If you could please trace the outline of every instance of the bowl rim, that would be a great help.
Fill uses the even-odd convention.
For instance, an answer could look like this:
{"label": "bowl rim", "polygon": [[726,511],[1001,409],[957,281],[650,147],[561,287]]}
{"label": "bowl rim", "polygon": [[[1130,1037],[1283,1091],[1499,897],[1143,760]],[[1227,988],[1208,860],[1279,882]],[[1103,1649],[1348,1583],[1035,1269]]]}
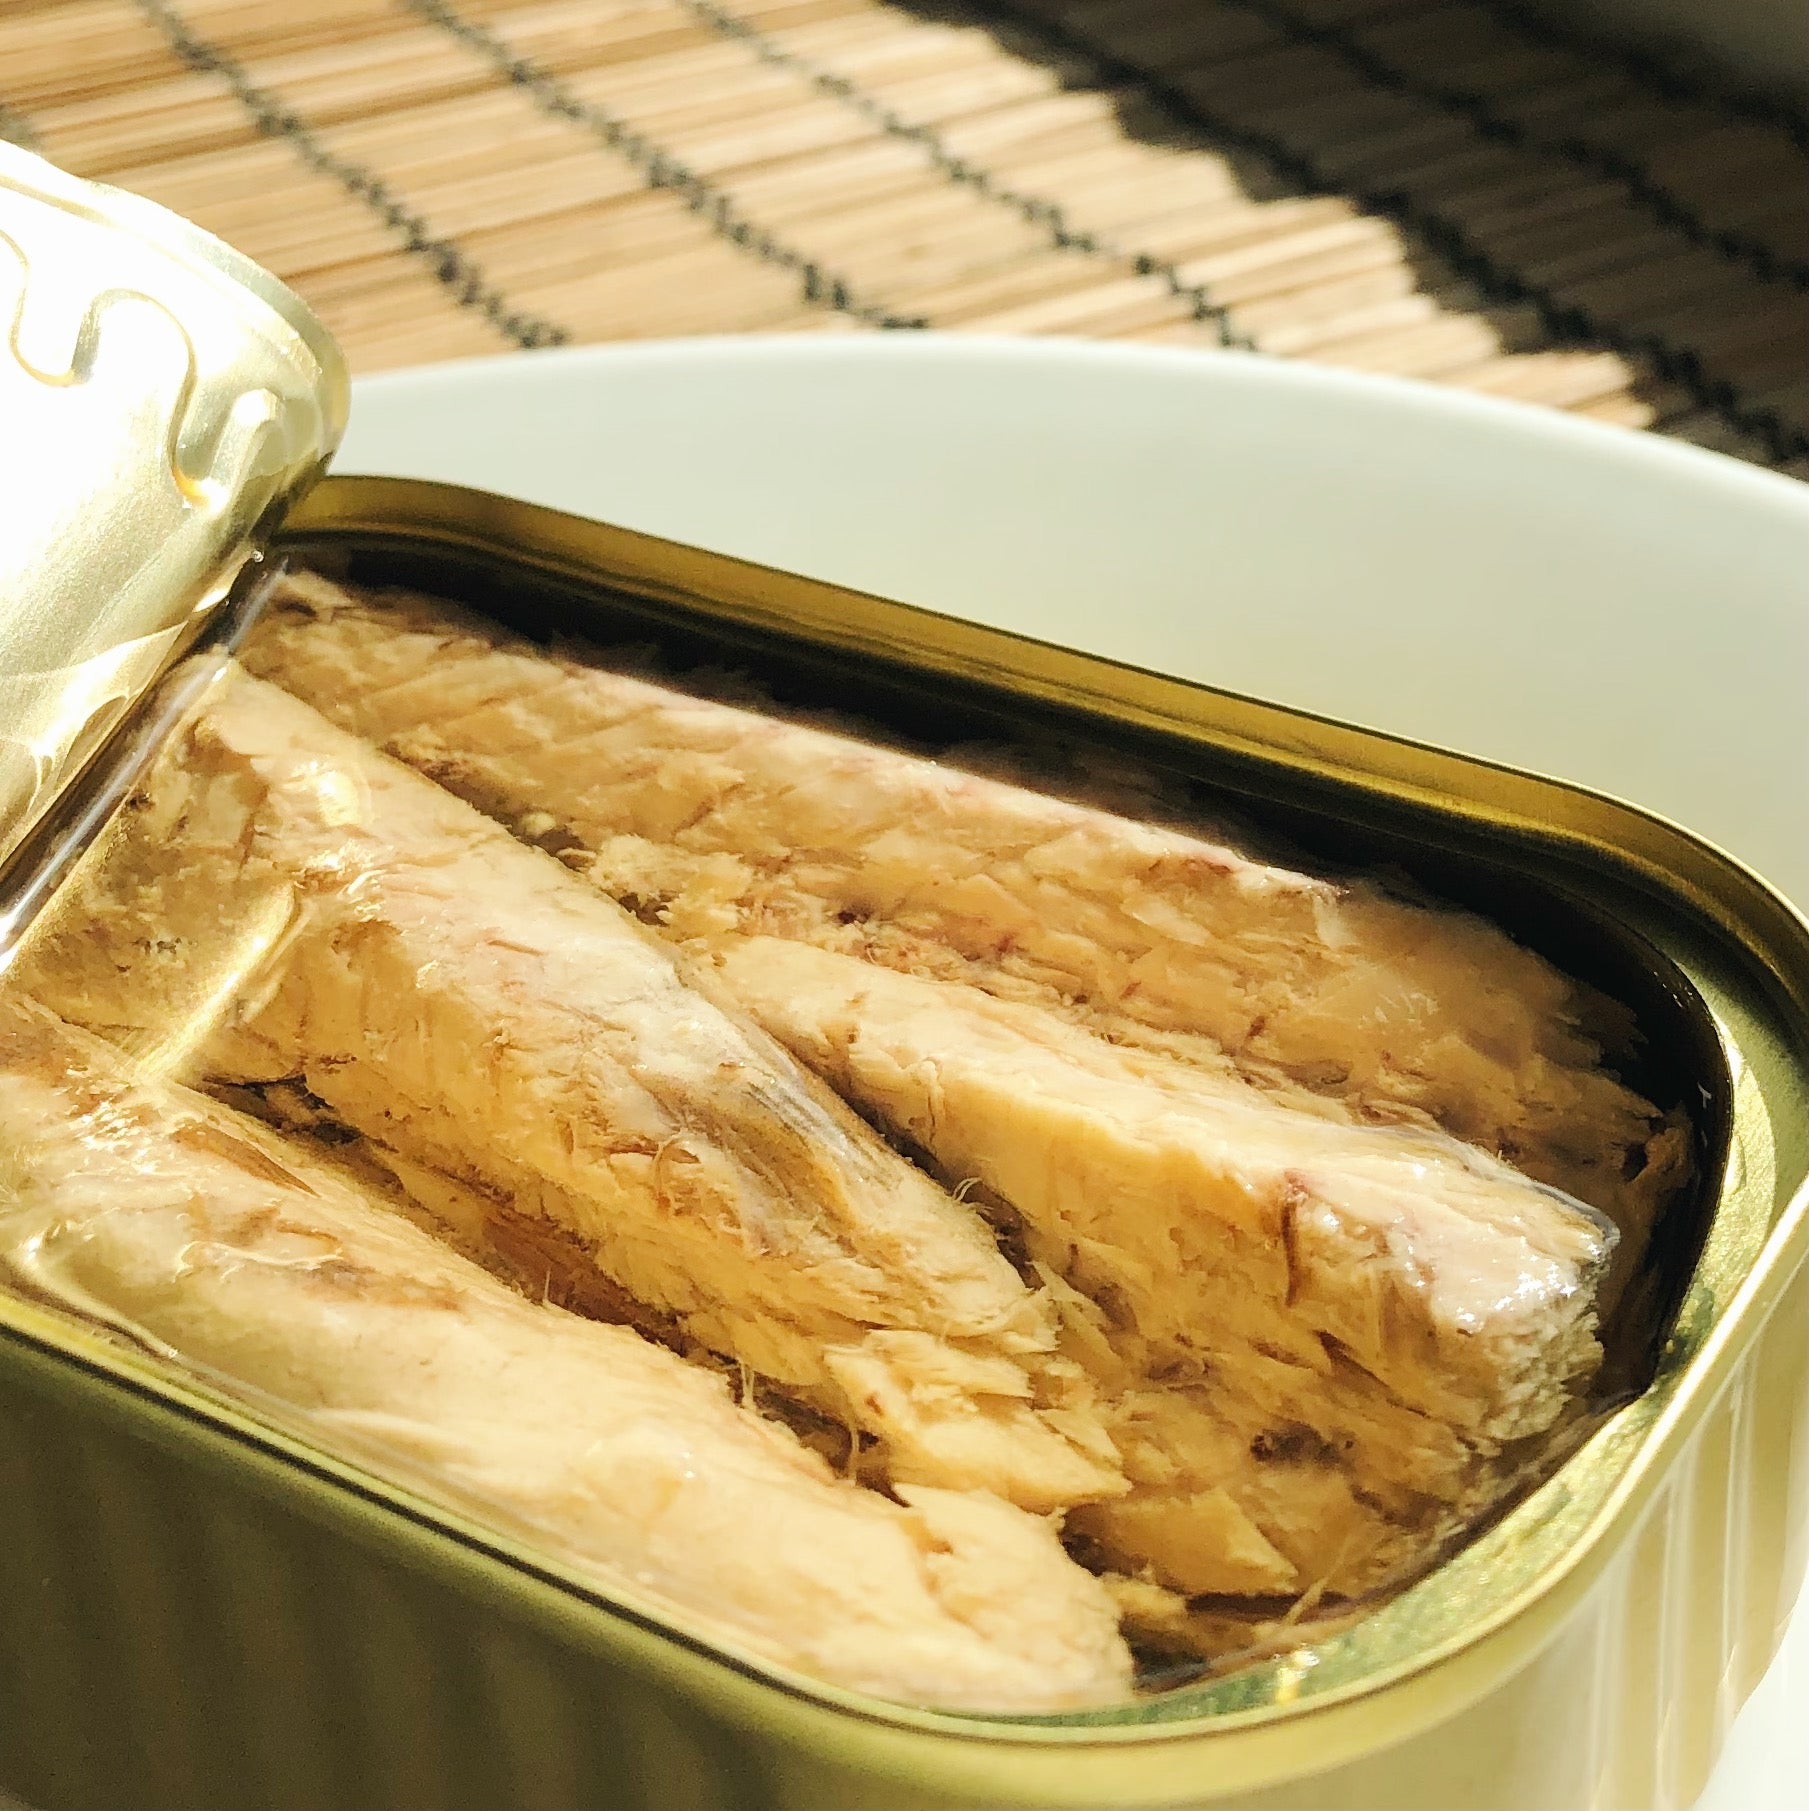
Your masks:
{"label": "bowl rim", "polygon": [[[1001,365],[1053,372],[1111,370],[1241,390],[1325,396],[1429,429],[1475,433],[1664,478],[1689,478],[1729,499],[1780,508],[1809,532],[1809,483],[1727,454],[1647,430],[1610,423],[1546,405],[1388,373],[1351,370],[1235,349],[1166,347],[1077,338],[916,330],[873,334],[720,334],[509,351],[376,372],[353,378],[354,420],[359,397],[405,397],[449,388],[487,387],[503,372],[515,381],[544,370],[560,377],[586,369],[659,372],[676,367],[774,367],[947,366],[959,372]],[[363,475],[344,465],[342,475]]]}

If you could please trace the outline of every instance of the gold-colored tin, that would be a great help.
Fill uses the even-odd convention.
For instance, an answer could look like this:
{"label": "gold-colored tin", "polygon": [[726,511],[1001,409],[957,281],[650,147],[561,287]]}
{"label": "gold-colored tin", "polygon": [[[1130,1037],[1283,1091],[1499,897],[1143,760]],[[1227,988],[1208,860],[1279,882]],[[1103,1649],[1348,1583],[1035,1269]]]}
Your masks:
{"label": "gold-colored tin", "polygon": [[[579,1579],[546,1554],[331,1453],[224,1394],[53,1310],[0,1293],[0,1785],[36,1804],[883,1806],[979,1805],[1414,1806],[1683,1804],[1699,1789],[1730,1718],[1769,1660],[1803,1570],[1809,1439],[1809,925],[1760,879],[1685,831],[1613,799],[481,493],[396,481],[329,479],[289,514],[281,544],[294,559],[467,598],[511,621],[659,641],[680,654],[728,660],[870,715],[967,734],[1052,730],[1122,747],[1202,784],[1331,861],[1388,859],[1450,896],[1488,903],[1509,927],[1636,1005],[1663,1063],[1692,1084],[1704,1181],[1661,1236],[1656,1271],[1616,1349],[1627,1396],[1558,1471],[1440,1570],[1345,1632],[1240,1670],[1088,1713],[1013,1719],[915,1711],[822,1686],[674,1626],[648,1604]],[[266,364],[208,364],[220,396],[251,374],[302,423],[283,453],[241,461],[264,491],[219,508],[160,572],[183,593],[131,620],[168,641],[115,689],[143,699],[199,602],[217,600],[258,525],[306,482],[338,425],[334,360],[263,281],[241,305],[200,284],[220,333],[241,307]],[[132,749],[118,737],[71,789],[75,743],[25,809],[43,822],[20,857],[78,821]],[[232,266],[129,204],[120,242],[227,280]],[[106,237],[108,197],[36,174],[30,200]],[[99,592],[65,587],[47,548],[23,594],[100,615]],[[104,483],[100,529],[71,548],[101,573],[122,516]],[[174,468],[120,452],[115,473],[162,497]],[[112,280],[102,251],[68,289],[87,311]],[[1,274],[19,184],[0,190]],[[173,278],[146,333],[180,316]],[[106,654],[106,629],[82,622],[84,658]],[[35,353],[18,393],[61,367]]]}
{"label": "gold-colored tin", "polygon": [[1605,798],[474,492],[386,481],[327,480],[292,519],[285,541],[296,557],[478,597],[506,616],[647,636],[821,684],[879,716],[930,709],[973,726],[1057,722],[1199,777],[1311,841],[1314,823],[1400,855],[1447,890],[1489,890],[1575,953],[1642,965],[1663,1027],[1725,1101],[1713,1186],[1669,1247],[1682,1300],[1646,1384],[1551,1481],[1438,1573],[1346,1634],[1229,1676],[1098,1712],[1018,1721],[910,1711],[851,1697],[700,1642],[565,1575],[555,1562],[306,1445],[207,1389],[22,1302],[0,1308],[0,1398],[8,1415],[0,1600],[55,1606],[7,1669],[0,1774],[50,1804],[134,1799],[134,1774],[63,1706],[101,1690],[145,1740],[132,1765],[171,1767],[154,1796],[201,1802],[828,1804],[1612,1804],[1686,1801],[1707,1769],[1726,1721],[1767,1661],[1802,1567],[1806,1219],[1804,1125],[1809,928],[1757,879],[1683,831]]}

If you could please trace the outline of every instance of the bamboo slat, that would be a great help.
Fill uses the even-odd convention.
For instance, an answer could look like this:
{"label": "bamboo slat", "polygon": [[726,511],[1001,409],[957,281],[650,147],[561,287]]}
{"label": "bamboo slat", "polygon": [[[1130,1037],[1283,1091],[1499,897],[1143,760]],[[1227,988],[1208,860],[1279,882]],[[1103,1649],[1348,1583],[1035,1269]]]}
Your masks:
{"label": "bamboo slat", "polygon": [[939,327],[1218,345],[1429,379],[1690,438],[1801,476],[1809,448],[1809,123],[1776,101],[1720,92],[1698,75],[1574,45],[1510,0],[310,0],[0,0],[0,130],[84,173],[148,193],[236,243],[308,296],[361,370],[552,343],[713,332]]}

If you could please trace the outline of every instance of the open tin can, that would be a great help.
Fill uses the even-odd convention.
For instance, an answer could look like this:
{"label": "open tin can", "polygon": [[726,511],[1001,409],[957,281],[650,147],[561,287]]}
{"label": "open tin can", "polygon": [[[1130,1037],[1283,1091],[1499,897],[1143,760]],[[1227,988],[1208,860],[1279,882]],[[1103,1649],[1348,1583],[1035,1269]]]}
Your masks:
{"label": "open tin can", "polygon": [[0,1779],[33,1805],[1195,1805],[1402,1806],[1684,1803],[1700,1788],[1731,1718],[1769,1661],[1803,1572],[1809,1356],[1809,926],[1758,878],[1677,826],[1584,791],[507,500],[439,485],[318,476],[344,421],[345,376],[330,342],[280,287],[183,223],[0,146],[0,291],[15,326],[0,376],[9,464],[0,897],[9,949],[46,913],[223,658],[275,557],[362,583],[403,585],[465,602],[518,628],[656,645],[671,659],[750,671],[779,694],[942,740],[1078,740],[1161,770],[1334,867],[1387,862],[1443,898],[1474,907],[1636,1012],[1654,1094],[1685,1103],[1698,1180],[1667,1216],[1609,1352],[1617,1390],[1565,1461],[1438,1568],[1355,1622],[1239,1665],[1093,1709],[1011,1717],[911,1709],[812,1681],[696,1629],[513,1530],[38,1295],[0,1285]]}

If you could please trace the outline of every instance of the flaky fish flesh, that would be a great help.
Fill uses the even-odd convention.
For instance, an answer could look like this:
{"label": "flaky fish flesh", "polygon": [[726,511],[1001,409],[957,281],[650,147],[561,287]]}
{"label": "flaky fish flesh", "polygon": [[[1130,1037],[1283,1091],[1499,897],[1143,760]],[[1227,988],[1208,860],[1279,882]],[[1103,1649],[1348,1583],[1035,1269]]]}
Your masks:
{"label": "flaky fish flesh", "polygon": [[[1180,1412],[1163,1402],[1189,1377],[1215,1402],[1227,1427],[1273,1458],[1293,1448],[1405,1523],[1475,1512],[1499,1486],[1494,1460],[1557,1423],[1600,1362],[1594,1296],[1616,1238],[1607,1219],[1446,1136],[1415,1127],[1354,1127],[1296,1114],[1234,1078],[1210,1078],[1160,1055],[1114,1048],[1037,1009],[780,939],[727,937],[718,944],[718,973],[727,990],[868,1115],[929,1155],[945,1178],[977,1181],[1022,1217],[1031,1253],[1104,1311],[1102,1336],[1140,1372],[1167,1385],[1138,1399],[1158,1452],[1185,1451],[1198,1442],[1159,1422]],[[1254,1524],[1284,1549],[1301,1539],[1281,1515],[1328,1539],[1327,1505],[1306,1506],[1298,1488],[1266,1503],[1264,1468],[1244,1464],[1234,1443],[1198,1469],[1230,1486]],[[1156,1518],[1176,1521],[1179,1505],[1152,1489],[1085,1511],[1076,1525],[1103,1537],[1116,1558],[1179,1552],[1182,1542],[1156,1538]],[[1147,1481],[1130,1420],[1107,1415],[1134,1483]],[[1380,1530],[1355,1529],[1343,1515],[1347,1538],[1388,1551]]]}
{"label": "flaky fish flesh", "polygon": [[1584,1028],[1591,1005],[1577,985],[1479,917],[1404,903],[1367,884],[1341,885],[1257,862],[1210,840],[612,669],[605,657],[549,652],[482,619],[406,593],[358,594],[307,574],[292,580],[245,656],[251,666],[589,872],[602,888],[678,938],[734,931],[777,935],[1055,1008],[1119,1041],[1153,1042],[1208,1071],[1229,1068],[1261,1088],[1332,1115],[1432,1122],[1614,1217],[1630,1264],[1656,1212],[1681,1183],[1690,1162],[1684,1130],[1608,1073]]}
{"label": "flaky fish flesh", "polygon": [[[1137,1345],[1111,1333],[1096,1305],[1049,1272],[1044,1282],[1058,1308],[1073,1365],[1086,1386],[1090,1418],[1110,1430],[1134,1489],[1121,1516],[1102,1521],[1097,1505],[1081,1504],[1067,1518],[1094,1558],[1128,1576],[1158,1576],[1186,1595],[1271,1598],[1315,1587],[1344,1598],[1368,1592],[1425,1564],[1425,1528],[1385,1516],[1309,1441],[1264,1438],[1270,1422],[1212,1379],[1152,1383]],[[228,1093],[263,1120],[328,1138],[324,1156],[387,1194],[407,1213],[525,1293],[607,1320],[628,1322],[671,1344],[671,1328],[595,1269],[578,1242],[545,1220],[523,1216],[441,1172],[415,1164],[322,1116],[319,1104],[283,1084]],[[756,1390],[756,1397],[841,1469],[851,1462],[846,1432],[818,1416],[800,1415],[797,1404]],[[1215,1619],[1189,1615],[1183,1626],[1195,1634],[1222,1633],[1221,1649],[1239,1639],[1244,1620],[1233,1614]],[[692,1344],[685,1353],[698,1363],[714,1362]]]}
{"label": "flaky fish flesh", "polygon": [[[1440,1121],[1612,1207],[1638,1233],[1684,1169],[1680,1134],[1597,1066],[1570,983],[1483,923],[1262,866],[1194,837],[533,646],[480,620],[400,593],[376,600],[303,576],[249,651],[250,662],[562,857],[677,942],[716,953],[721,997],[765,1023],[867,1113],[925,1153],[950,1185],[978,1183],[1018,1218],[1133,1489],[1069,1519],[1109,1561],[1189,1594],[1361,1593],[1407,1570],[1505,1487],[1513,1447],[1557,1422],[1599,1359],[1595,1306],[1614,1238],[1586,1212],[1437,1130]],[[1364,1057],[1334,1074],[1321,1036]]]}
{"label": "flaky fish flesh", "polygon": [[201,1048],[171,1056],[214,1084],[301,1084],[342,1122],[403,1157],[573,1233],[603,1273],[699,1342],[877,1439],[892,1482],[984,1488],[1040,1511],[1124,1490],[1112,1447],[1084,1405],[1063,1403],[1050,1309],[1001,1255],[980,1217],[895,1153],[775,1041],[685,986],[671,952],[589,885],[443,790],[341,731],[285,693],[238,673],[170,743],[145,790],[14,967],[19,984],[67,1018],[141,1050],[171,1026],[213,1025]]}
{"label": "flaky fish flesh", "polygon": [[837,1477],[787,1431],[737,1406],[723,1382],[633,1333],[525,1300],[357,1188],[342,1172],[187,1088],[139,1075],[118,1051],[16,998],[0,1004],[0,1273],[300,1416],[309,1432],[504,1523],[591,1576],[756,1655],[844,1687],[925,1704],[1029,1712],[1112,1700],[1129,1688],[1130,1664],[1105,1587],[1066,1557],[1050,1524],[987,1495],[903,1485],[899,1503]]}

